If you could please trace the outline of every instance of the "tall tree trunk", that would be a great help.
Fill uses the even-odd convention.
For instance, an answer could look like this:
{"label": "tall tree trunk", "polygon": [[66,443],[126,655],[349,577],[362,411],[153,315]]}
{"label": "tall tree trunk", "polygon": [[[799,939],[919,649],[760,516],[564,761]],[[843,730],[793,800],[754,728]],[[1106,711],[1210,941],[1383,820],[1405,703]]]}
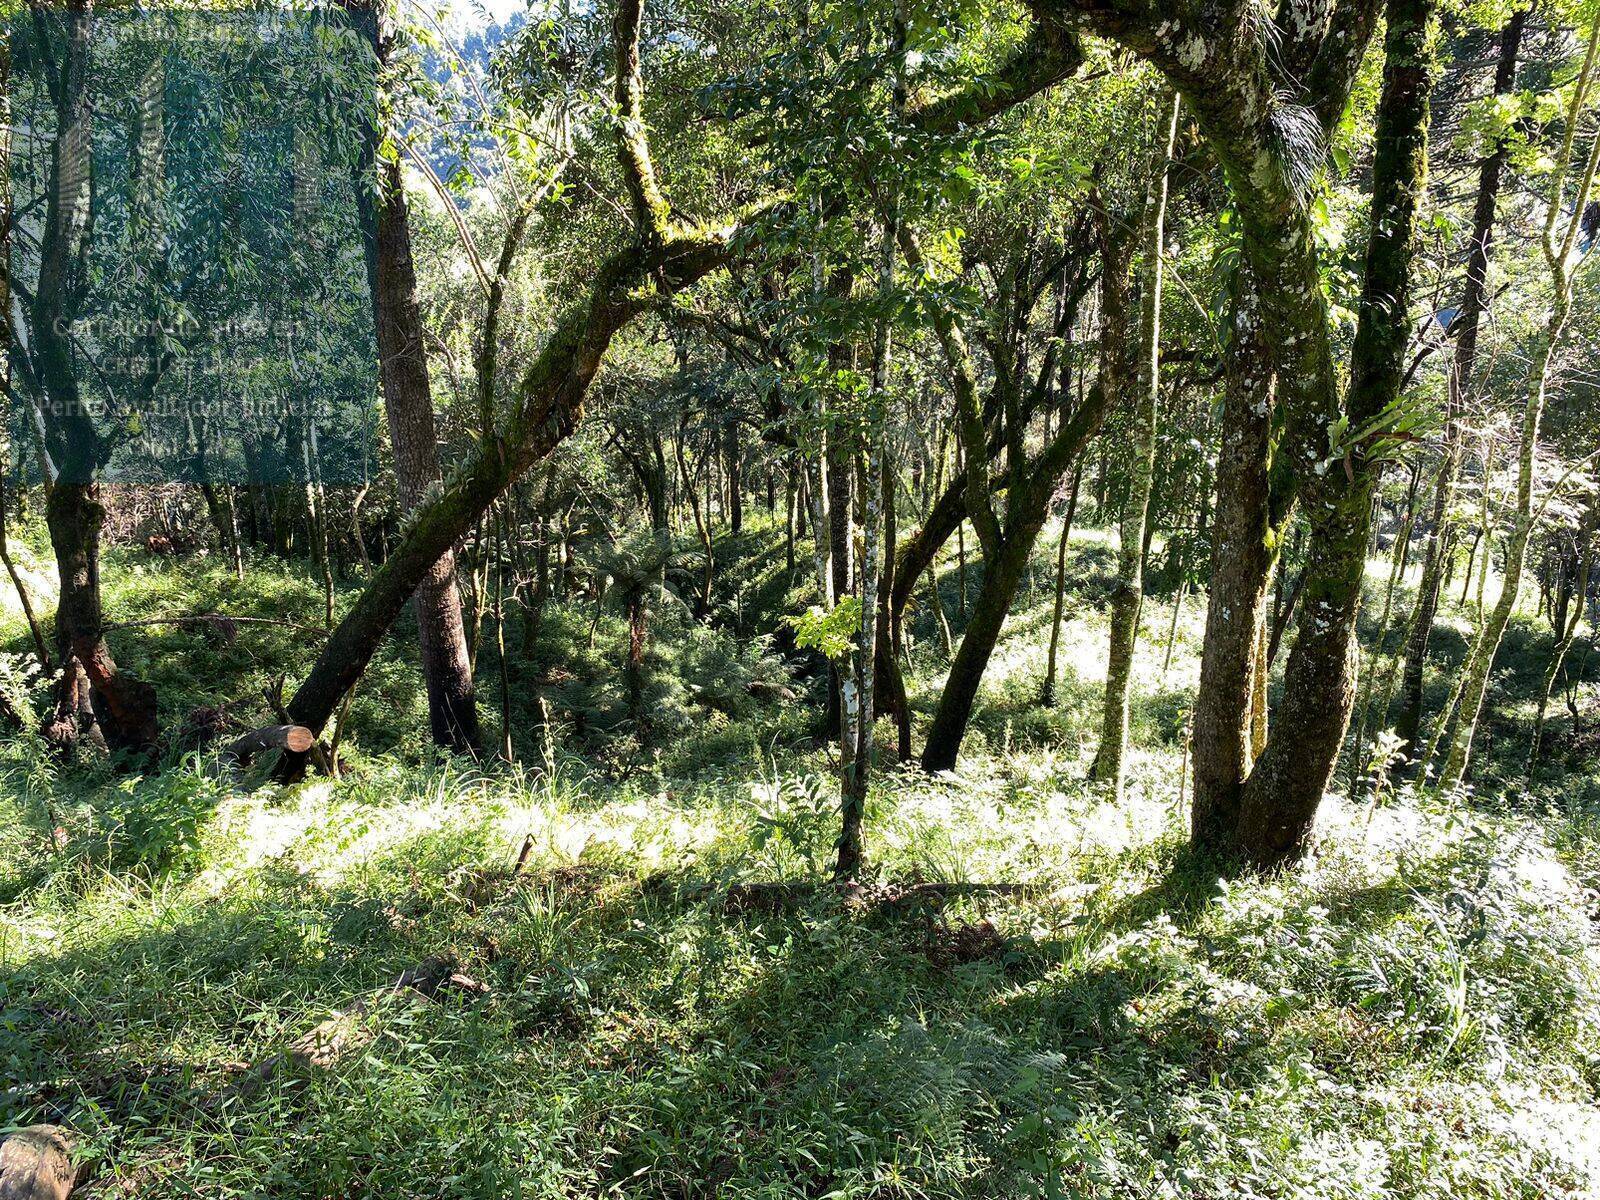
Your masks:
{"label": "tall tree trunk", "polygon": [[[1384,603],[1376,624],[1377,632],[1372,653],[1357,674],[1355,718],[1346,787],[1346,795],[1353,800],[1360,792],[1362,780],[1371,762],[1367,744],[1367,734],[1376,682],[1385,657],[1384,649],[1388,636],[1398,584],[1403,579],[1412,525],[1414,520],[1417,484],[1420,477],[1414,468],[1403,522],[1397,534],[1391,553],[1391,566],[1384,594]],[[1380,724],[1388,709],[1389,688],[1381,690],[1382,700],[1377,714]]]}
{"label": "tall tree trunk", "polygon": [[1144,258],[1139,339],[1138,379],[1131,430],[1133,463],[1120,526],[1118,583],[1112,601],[1106,682],[1099,747],[1090,772],[1093,779],[1110,784],[1115,798],[1122,798],[1129,727],[1133,658],[1143,597],[1143,568],[1155,457],[1160,384],[1160,333],[1166,208],[1168,192],[1168,163],[1174,150],[1180,101],[1175,94],[1163,98],[1156,147],[1143,218]]}
{"label": "tall tree trunk", "polygon": [[[695,599],[694,612],[696,617],[706,619],[709,615],[715,568],[714,547],[709,522],[709,512],[703,509],[695,480],[692,476],[685,448],[686,430],[681,421],[679,432],[674,442],[675,455],[683,488],[689,504],[702,555],[700,587]],[[702,468],[706,468],[712,455],[708,454],[701,464]],[[709,495],[712,490],[708,480],[707,488],[709,508]]]}
{"label": "tall tree trunk", "polygon": [[785,472],[785,521],[784,525],[785,567],[789,585],[793,586],[796,566],[795,545],[797,534],[796,522],[798,515],[798,492],[795,472],[790,469]]}
{"label": "tall tree trunk", "polygon": [[200,489],[223,550],[238,581],[242,582],[244,578],[242,554],[240,546],[236,515],[229,486],[225,484],[220,487],[209,482],[201,482]]}
{"label": "tall tree trunk", "polygon": [[1583,122],[1600,55],[1600,11],[1593,15],[1584,61],[1571,99],[1562,149],[1551,183],[1543,243],[1554,295],[1545,335],[1536,359],[1535,382],[1525,408],[1518,459],[1518,480],[1512,530],[1505,549],[1501,593],[1463,665],[1460,709],[1438,781],[1442,790],[1459,786],[1464,778],[1495,655],[1517,603],[1528,545],[1540,514],[1533,507],[1535,460],[1540,426],[1556,363],[1555,354],[1570,315],[1574,273],[1579,262],[1577,240],[1600,163],[1600,133],[1593,137],[1591,149],[1579,174],[1569,216],[1567,212],[1567,183],[1578,126]]}
{"label": "tall tree trunk", "polygon": [[[11,162],[10,49],[8,41],[0,41],[0,312],[9,313],[12,301],[10,271],[11,258],[12,204],[10,185]],[[11,554],[7,534],[5,476],[11,469],[9,445],[0,440],[5,452],[0,457],[0,557],[15,589],[42,671],[50,671],[51,660],[32,602]],[[0,320],[0,370],[7,395],[11,394],[12,383],[11,323]],[[49,483],[48,470],[41,473],[48,491]],[[23,493],[19,488],[19,513]]]}
{"label": "tall tree trunk", "polygon": [[500,754],[505,763],[515,763],[515,756],[511,732],[511,691],[505,632],[505,557],[508,533],[503,503],[496,519],[497,545],[495,579],[495,619],[500,718]]}
{"label": "tall tree trunk", "polygon": [[903,653],[902,624],[893,619],[891,600],[894,591],[896,564],[894,550],[898,543],[898,527],[895,490],[898,468],[886,450],[883,471],[881,504],[883,511],[883,563],[882,578],[878,591],[878,648],[877,687],[882,699],[881,708],[894,717],[896,732],[896,760],[902,763],[909,761],[912,754],[912,717],[900,664]]}
{"label": "tall tree trunk", "polygon": [[1058,542],[1055,570],[1054,593],[1046,674],[1041,691],[1040,704],[1045,707],[1053,707],[1057,701],[1056,689],[1058,670],[1059,647],[1062,628],[1067,554],[1081,486],[1083,465],[1081,459],[1074,468],[1068,501]]}
{"label": "tall tree trunk", "polygon": [[[833,594],[837,600],[853,593],[854,585],[852,539],[855,462],[843,435],[829,438],[825,448],[825,467],[827,506],[827,534]],[[836,666],[830,669],[829,726],[837,731],[842,720],[843,684]],[[845,351],[840,349],[832,356],[837,359],[845,358]]]}
{"label": "tall tree trunk", "polygon": [[[435,422],[401,168],[397,157],[382,162],[377,197],[365,177],[359,181],[357,191],[366,245],[384,402],[395,462],[397,489],[402,511],[410,514],[441,479]],[[430,732],[435,743],[459,752],[476,753],[480,740],[474,685],[457,585],[453,543],[443,549],[416,586],[414,601],[421,666],[428,697]],[[389,14],[381,10],[382,0],[349,0],[365,21],[379,63],[387,62],[389,52]],[[373,162],[379,131],[374,128],[365,159]]]}
{"label": "tall tree trunk", "polygon": [[[894,545],[894,497],[892,476],[886,469],[891,333],[889,306],[894,287],[899,200],[891,196],[880,232],[877,287],[880,312],[874,324],[862,478],[863,549],[860,575],[861,609],[855,658],[857,691],[856,728],[844,730],[843,740],[856,740],[842,798],[842,823],[835,873],[837,879],[856,879],[865,859],[862,827],[874,755],[879,631],[887,632],[887,597],[892,584],[892,553]],[[903,9],[897,0],[892,32],[894,67],[892,106],[897,119],[903,112],[906,100],[904,73],[907,28]],[[880,555],[887,520],[889,559],[886,578],[880,578]],[[899,699],[904,706],[903,686]]]}
{"label": "tall tree trunk", "polygon": [[738,421],[736,417],[730,417],[726,425],[724,450],[728,495],[728,514],[729,532],[735,535],[742,533],[743,512],[741,447]]}
{"label": "tall tree trunk", "polygon": [[[1331,465],[1306,488],[1310,538],[1301,622],[1286,670],[1282,700],[1273,735],[1248,778],[1241,800],[1238,848],[1254,863],[1267,865],[1295,857],[1303,850],[1346,733],[1352,700],[1349,651],[1360,600],[1373,495],[1381,460],[1369,460],[1366,445],[1351,446],[1343,464]],[[1351,386],[1347,408],[1350,429],[1361,430],[1377,419],[1398,396],[1410,332],[1409,304],[1416,212],[1426,186],[1428,114],[1434,74],[1430,46],[1435,0],[1389,0],[1383,80],[1377,115],[1372,210],[1358,326],[1351,356]]]}
{"label": "tall tree trunk", "polygon": [[[1509,138],[1500,138],[1480,168],[1461,306],[1453,323],[1456,343],[1449,381],[1449,417],[1444,452],[1436,480],[1429,533],[1405,650],[1400,709],[1394,727],[1401,742],[1400,753],[1415,758],[1422,714],[1424,667],[1451,542],[1449,521],[1461,465],[1462,439],[1460,420],[1465,399],[1471,393],[1480,323],[1486,296],[1487,271],[1495,232],[1498,195],[1510,148]],[[1518,56],[1529,9],[1517,8],[1501,31],[1493,95],[1503,97],[1515,90]]]}
{"label": "tall tree trunk", "polygon": [[1284,517],[1273,513],[1269,478],[1272,382],[1271,354],[1253,283],[1241,279],[1236,289],[1221,420],[1222,440],[1216,471],[1216,499],[1211,538],[1213,548],[1199,686],[1193,711],[1191,835],[1196,845],[1215,851],[1231,850],[1237,824],[1242,786],[1255,762],[1249,717],[1256,670],[1255,659],[1266,614],[1269,582],[1276,564]]}
{"label": "tall tree trunk", "polygon": [[[89,0],[70,0],[59,10],[43,9],[59,54],[52,91],[56,120],[40,249],[40,271],[32,302],[30,370],[49,402],[47,422],[48,454],[60,473],[46,503],[46,519],[58,567],[60,587],[55,628],[63,667],[61,709],[70,709],[79,719],[86,714],[83,689],[108,746],[141,751],[154,743],[158,732],[155,689],[120,671],[104,639],[99,557],[104,512],[97,475],[110,449],[81,402],[73,361],[73,326],[84,298],[93,191],[92,124],[89,65],[93,18]],[[80,719],[51,726],[59,744],[70,744],[84,727]]]}

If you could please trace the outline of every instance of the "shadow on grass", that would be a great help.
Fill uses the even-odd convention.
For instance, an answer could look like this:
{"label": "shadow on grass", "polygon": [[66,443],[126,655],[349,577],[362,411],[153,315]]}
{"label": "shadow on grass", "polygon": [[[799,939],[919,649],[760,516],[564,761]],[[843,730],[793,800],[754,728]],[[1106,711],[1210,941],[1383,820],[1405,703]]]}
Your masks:
{"label": "shadow on grass", "polygon": [[[286,860],[264,863],[221,894],[178,902],[151,891],[132,916],[58,954],[31,959],[5,977],[4,1047],[20,1064],[0,1120],[58,1120],[91,1133],[108,1177],[145,1179],[142,1195],[179,1195],[193,1178],[214,1179],[217,1195],[271,1194],[470,1195],[589,1193],[690,1197],[764,1194],[780,1178],[802,1196],[863,1189],[890,1170],[940,1194],[1020,1195],[1036,1189],[1071,1130],[1091,1119],[1157,1162],[1177,1154],[1185,1134],[1179,1100],[1211,1078],[1242,1088],[1254,1081],[1265,1044],[1259,1030],[1228,1037],[1231,1015],[1192,997],[1172,1008],[1139,1009],[1150,997],[1183,988],[1195,965],[1181,956],[1121,953],[1113,944],[1164,916],[1181,931],[1196,931],[1219,886],[1210,863],[1177,851],[1156,884],[1117,903],[1065,938],[989,935],[961,941],[982,917],[1043,916],[1031,902],[994,898],[933,912],[854,911],[831,894],[779,912],[728,912],[704,875],[685,870],[643,881],[630,861],[535,870],[513,880],[503,867],[460,869],[498,859],[479,834],[434,832],[407,841],[334,883],[319,882]],[[238,1073],[404,969],[431,955],[449,954],[490,990],[481,1000],[402,1005],[378,1014],[372,1044],[327,1072],[279,1082],[220,1108],[200,1103]],[[1404,896],[1305,896],[1363,923],[1391,919]]]}

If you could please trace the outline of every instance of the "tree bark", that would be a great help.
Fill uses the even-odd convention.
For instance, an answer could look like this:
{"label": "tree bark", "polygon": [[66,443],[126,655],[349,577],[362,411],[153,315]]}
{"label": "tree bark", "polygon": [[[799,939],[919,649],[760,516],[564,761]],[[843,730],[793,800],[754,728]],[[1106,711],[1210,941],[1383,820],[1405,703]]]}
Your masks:
{"label": "tree bark", "polygon": [[98,484],[70,482],[63,476],[52,489],[45,513],[58,567],[60,591],[56,622],[59,658],[66,666],[64,686],[72,687],[70,663],[76,663],[87,677],[93,714],[110,749],[145,750],[155,743],[158,733],[156,689],[118,669],[104,638],[99,566],[100,534],[105,515]]}
{"label": "tree bark", "polygon": [[738,418],[730,415],[725,430],[725,470],[727,478],[729,532],[736,536],[742,532],[743,522],[743,503],[742,454]]}
{"label": "tree bark", "polygon": [[1074,469],[1068,502],[1058,543],[1055,571],[1054,593],[1046,674],[1041,691],[1040,703],[1044,707],[1053,707],[1057,701],[1056,689],[1057,681],[1059,648],[1063,614],[1067,552],[1069,544],[1081,487],[1083,465],[1080,459]]}
{"label": "tree bark", "polygon": [[[358,180],[357,192],[366,246],[385,410],[395,462],[397,490],[402,512],[410,515],[441,479],[435,422],[402,175],[397,157],[382,162],[377,197],[364,177]],[[435,744],[463,753],[476,753],[480,739],[474,684],[456,579],[453,540],[417,581],[414,599],[421,668],[428,697],[430,732]],[[380,0],[349,0],[365,22],[380,65],[388,60],[389,36]],[[379,130],[373,129],[365,160],[374,161]]]}
{"label": "tree bark", "polygon": [[[1069,10],[1085,25],[1133,50],[1161,71],[1185,99],[1227,180],[1241,228],[1241,260],[1255,281],[1259,307],[1241,304],[1235,318],[1248,317],[1269,332],[1284,434],[1269,459],[1287,486],[1239,494],[1259,516],[1241,523],[1266,535],[1235,548],[1218,529],[1215,575],[1233,570],[1226,560],[1242,552],[1248,568],[1275,551],[1274,526],[1302,483],[1328,475],[1329,437],[1342,411],[1315,233],[1309,216],[1308,193],[1330,131],[1344,110],[1379,14],[1380,0],[1349,0],[1335,8],[1286,10],[1276,21],[1250,8],[1200,14],[1161,0],[1149,6],[1106,6],[1095,0],[1060,0],[1051,7]],[[1261,643],[1258,588],[1265,588],[1266,571],[1241,570],[1242,612],[1214,593],[1210,613],[1226,625],[1207,638],[1232,659],[1197,710],[1197,753],[1202,752],[1201,718],[1210,720],[1221,734],[1208,752],[1223,786],[1197,797],[1195,841],[1206,845],[1216,829],[1227,830],[1233,772],[1249,697],[1253,648]],[[1301,797],[1281,792],[1275,771],[1258,785],[1266,809],[1295,805]],[[1330,752],[1324,728],[1302,747],[1331,759],[1343,732],[1340,713]],[[1246,425],[1225,435],[1249,443],[1252,418],[1266,416],[1264,402],[1257,411],[1237,414]],[[1264,432],[1248,474],[1266,475],[1268,441]],[[1262,19],[1271,20],[1272,53],[1263,53]],[[1309,775],[1319,789],[1327,774],[1315,759]],[[1246,345],[1269,335],[1250,329]],[[1221,694],[1225,684],[1239,684],[1228,697]]]}
{"label": "tree bark", "polygon": [[[48,20],[59,23],[61,42],[53,93],[57,125],[51,156],[37,286],[32,300],[30,373],[49,401],[47,420],[48,455],[60,472],[47,500],[46,519],[58,567],[60,589],[55,628],[62,665],[62,708],[85,716],[81,684],[86,680],[94,718],[109,747],[143,751],[155,743],[158,731],[155,689],[119,670],[104,637],[99,565],[100,536],[104,515],[97,475],[110,450],[82,403],[73,365],[72,327],[84,298],[92,213],[92,100],[88,82],[93,10],[87,0],[71,0]],[[59,745],[68,746],[83,730],[81,719],[53,722],[49,729]]]}
{"label": "tree bark", "polygon": [[1272,389],[1270,350],[1253,285],[1242,280],[1236,291],[1222,412],[1222,440],[1217,464],[1216,503],[1212,526],[1212,560],[1200,678],[1193,714],[1191,835],[1196,845],[1218,852],[1230,850],[1237,824],[1242,786],[1255,762],[1249,718],[1256,667],[1255,659],[1267,608],[1268,587],[1278,556],[1284,516],[1273,513],[1269,473]]}
{"label": "tree bark", "polygon": [[[1306,489],[1310,536],[1299,631],[1286,668],[1283,696],[1272,736],[1246,783],[1241,801],[1238,847],[1251,862],[1269,866],[1301,854],[1346,734],[1353,699],[1348,656],[1361,594],[1373,493],[1382,462],[1361,442],[1347,450],[1343,463],[1327,463]],[[1376,124],[1372,211],[1347,413],[1351,431],[1367,429],[1398,396],[1410,333],[1409,296],[1416,213],[1426,186],[1428,117],[1433,78],[1430,32],[1436,0],[1389,0],[1384,71]]]}
{"label": "tree bark", "polygon": [[[1057,480],[1076,461],[1099,428],[1106,410],[1107,389],[1098,385],[1030,468],[1030,485],[1013,488],[1008,497],[1006,530],[991,561],[986,562],[981,587],[970,609],[969,620],[939,698],[928,732],[921,761],[927,772],[954,769],[982,679],[1041,530]],[[1121,261],[1125,290],[1126,257]]]}

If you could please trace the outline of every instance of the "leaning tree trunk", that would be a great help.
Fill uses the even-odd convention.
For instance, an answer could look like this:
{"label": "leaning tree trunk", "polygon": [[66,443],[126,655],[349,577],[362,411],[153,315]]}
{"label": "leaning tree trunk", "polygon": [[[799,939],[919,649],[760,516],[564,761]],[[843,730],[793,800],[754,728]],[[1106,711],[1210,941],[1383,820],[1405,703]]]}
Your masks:
{"label": "leaning tree trunk", "polygon": [[[376,328],[383,395],[394,457],[398,497],[403,512],[410,514],[441,479],[436,428],[401,169],[397,158],[383,163],[378,197],[373,197],[368,180],[360,178],[357,190],[368,251],[368,268]],[[453,545],[445,547],[418,583],[414,600],[421,666],[428,697],[430,732],[435,743],[461,752],[476,752],[480,738],[474,687],[457,584]],[[377,9],[378,0],[354,0],[368,11],[361,14],[370,24],[367,30],[380,63],[388,58],[388,33],[379,25],[388,18]]]}
{"label": "leaning tree trunk", "polygon": [[979,591],[970,608],[969,620],[951,665],[926,736],[921,763],[924,770],[931,772],[954,769],[984,674],[1029,561],[1035,538],[1027,536],[1024,530],[1012,530],[996,555],[986,563]]}
{"label": "leaning tree trunk", "polygon": [[[1099,224],[1103,255],[1100,377],[1088,398],[1031,462],[1021,459],[1020,429],[1011,429],[1004,522],[993,509],[994,486],[989,478],[988,441],[976,386],[976,373],[962,328],[949,312],[935,307],[932,319],[953,376],[961,457],[959,477],[946,496],[941,497],[897,565],[897,580],[903,582],[912,567],[928,563],[950,528],[959,529],[962,515],[972,519],[985,558],[982,584],[929,726],[921,764],[926,771],[948,770],[954,768],[983,676],[1044,522],[1059,479],[1076,461],[1100,426],[1113,397],[1124,392],[1122,346],[1127,327],[1127,293],[1132,244],[1127,236],[1110,236],[1107,221]],[[903,231],[900,243],[911,268],[923,269],[924,261],[914,236]]]}
{"label": "leaning tree trunk", "polygon": [[[1098,384],[1057,435],[1053,443],[1028,466],[1029,482],[1008,494],[1004,535],[985,565],[981,585],[930,723],[921,761],[924,771],[954,769],[982,679],[1048,513],[1050,500],[1060,477],[1080,459],[1085,447],[1098,431],[1107,408],[1106,398],[1112,389]],[[1127,261],[1124,255],[1119,266],[1125,282]]]}
{"label": "leaning tree trunk", "polygon": [[[296,722],[319,732],[362,671],[413,591],[436,563],[508,487],[570,435],[580,421],[586,392],[614,335],[649,302],[644,285],[682,290],[730,261],[735,248],[774,202],[755,206],[745,219],[725,227],[671,224],[651,166],[641,109],[642,84],[638,72],[638,28],[641,4],[636,0],[618,4],[616,96],[625,118],[617,123],[619,155],[635,206],[636,227],[634,240],[596,265],[587,297],[564,311],[518,385],[511,409],[478,443],[440,488],[424,497],[386,561],[327,640],[315,664],[287,707]],[[1073,72],[1082,61],[1070,40],[1063,40],[1059,52],[1044,60],[1021,56],[1005,87],[987,86],[969,101],[966,91],[927,108],[923,125],[954,111],[952,105],[970,104],[973,119],[983,120]]]}
{"label": "leaning tree trunk", "polygon": [[10,468],[8,446],[0,450],[0,561],[4,566],[18,597],[19,605],[32,638],[41,669],[47,673],[51,670],[51,660],[42,631],[26,586],[11,554],[7,535],[6,500],[3,476]]}
{"label": "leaning tree trunk", "polygon": [[[1400,710],[1394,725],[1402,755],[1415,757],[1422,716],[1424,670],[1427,648],[1436,616],[1443,575],[1450,548],[1450,515],[1461,465],[1462,439],[1460,420],[1464,401],[1471,389],[1480,323],[1486,296],[1487,269],[1495,231],[1498,192],[1510,149],[1510,138],[1500,138],[1480,167],[1472,234],[1460,311],[1454,321],[1456,344],[1450,379],[1450,421],[1436,483],[1431,523],[1405,651]],[[1500,98],[1515,89],[1518,56],[1528,9],[1516,9],[1502,30],[1493,94]]]}
{"label": "leaning tree trunk", "polygon": [[639,310],[638,283],[659,272],[679,287],[688,285],[728,260],[730,231],[676,233],[657,246],[630,245],[600,264],[589,297],[566,311],[521,381],[513,411],[479,443],[444,484],[421,501],[381,568],[328,639],[314,667],[288,706],[294,721],[319,732],[348,688],[355,682],[408,599],[439,559],[479,520],[496,498],[530,467],[544,458],[577,427],[586,391],[614,334]]}
{"label": "leaning tree trunk", "polygon": [[1106,682],[1099,747],[1090,772],[1094,779],[1111,784],[1115,798],[1122,798],[1129,724],[1133,659],[1143,595],[1143,567],[1155,457],[1160,381],[1160,331],[1166,203],[1168,194],[1168,164],[1173,152],[1181,103],[1174,94],[1163,101],[1160,134],[1145,203],[1143,234],[1145,238],[1139,342],[1138,384],[1132,430],[1134,460],[1120,527],[1118,584],[1112,601]]}

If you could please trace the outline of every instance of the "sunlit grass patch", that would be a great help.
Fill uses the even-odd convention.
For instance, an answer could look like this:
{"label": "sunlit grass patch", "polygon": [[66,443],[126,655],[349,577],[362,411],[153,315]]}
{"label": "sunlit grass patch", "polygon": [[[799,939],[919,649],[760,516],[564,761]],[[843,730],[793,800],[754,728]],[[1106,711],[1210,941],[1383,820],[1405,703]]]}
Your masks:
{"label": "sunlit grass patch", "polygon": [[[1170,597],[1146,601],[1127,792],[1119,804],[1085,778],[1098,720],[1105,618],[1092,602],[1069,607],[1059,705],[1038,707],[1054,576],[1042,568],[1014,612],[957,771],[933,778],[882,763],[868,805],[871,884],[958,881],[1021,886],[903,910],[848,901],[824,885],[770,909],[729,904],[733,883],[826,881],[838,825],[834,750],[814,740],[817,697],[743,705],[744,676],[711,639],[662,623],[661,696],[689,717],[655,754],[593,754],[611,736],[558,716],[549,777],[530,731],[520,768],[439,759],[422,747],[414,667],[398,634],[360,693],[347,776],[284,789],[213,781],[193,760],[144,778],[93,765],[65,772],[26,740],[0,747],[0,1119],[69,1123],[98,1161],[96,1186],[111,1195],[724,1196],[955,1197],[1094,1196],[1540,1197],[1592,1195],[1600,1049],[1593,812],[1576,799],[1477,795],[1445,805],[1401,791],[1377,807],[1330,798],[1319,815],[1316,854],[1290,872],[1228,881],[1186,849],[1184,729],[1204,623],[1203,597],[1188,598],[1165,685],[1161,682]],[[243,1072],[428,958],[446,957],[487,992],[385,998],[360,1015],[361,1051],[334,1065],[218,1103]],[[577,604],[552,610],[541,652],[602,715],[623,629]],[[152,574],[154,612],[234,601],[210,566]],[[1074,534],[1074,570],[1097,579],[1114,540],[1093,529]],[[280,601],[316,613],[316,586],[286,577]],[[943,672],[920,659],[918,713],[930,706]],[[753,558],[744,565],[752,591],[788,585]],[[265,664],[246,657],[227,668],[253,687]],[[710,682],[727,711],[700,704],[691,689]],[[746,536],[773,554],[769,528]]]}

